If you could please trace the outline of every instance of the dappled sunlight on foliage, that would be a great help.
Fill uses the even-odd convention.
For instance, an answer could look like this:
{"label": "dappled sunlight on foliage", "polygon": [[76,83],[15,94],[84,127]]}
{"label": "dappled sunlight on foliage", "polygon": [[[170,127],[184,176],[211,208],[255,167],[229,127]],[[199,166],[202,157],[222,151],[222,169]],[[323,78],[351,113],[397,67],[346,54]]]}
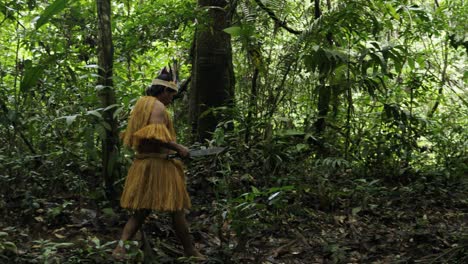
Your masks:
{"label": "dappled sunlight on foliage", "polygon": [[[109,186],[120,194],[135,153],[119,145],[117,135],[114,139],[114,153],[104,167],[102,158],[109,150],[102,146],[114,124],[119,133],[124,131],[132,108],[160,69],[176,58],[180,64],[181,91],[168,111],[174,120],[178,142],[194,149],[225,148],[219,154],[185,160],[187,185],[193,205],[188,215],[196,247],[208,257],[207,263],[468,263],[467,213],[468,209],[468,93],[467,35],[468,5],[463,1],[385,1],[381,0],[315,1],[245,0],[229,1],[226,7],[197,5],[195,0],[111,1],[112,57],[112,88],[101,84],[96,1],[0,1],[0,141],[0,204],[0,263],[110,263],[116,261],[111,255],[129,213],[118,206],[118,198],[109,194]],[[152,212],[134,239],[124,243],[129,263],[195,263],[194,259],[185,257],[168,213]],[[234,96],[228,103],[201,111],[194,122],[190,111],[194,68],[224,61],[232,62]],[[231,41],[221,50],[207,48],[199,61],[195,60],[197,32],[204,30],[213,35],[212,18],[222,13],[229,27],[215,33]],[[218,123],[202,142],[195,140],[204,118]],[[115,103],[103,105],[99,97],[111,90],[115,95]],[[112,171],[113,181],[108,187],[104,181],[103,168]],[[210,82],[205,92],[218,98]],[[232,51],[232,58],[223,57],[227,50]]]}

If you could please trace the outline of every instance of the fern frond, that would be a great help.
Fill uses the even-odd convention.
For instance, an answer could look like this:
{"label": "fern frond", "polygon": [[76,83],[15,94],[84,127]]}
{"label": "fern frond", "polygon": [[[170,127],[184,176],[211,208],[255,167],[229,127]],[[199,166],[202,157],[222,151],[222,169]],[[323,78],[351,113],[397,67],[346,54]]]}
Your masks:
{"label": "fern frond", "polygon": [[240,8],[244,18],[246,22],[253,22],[256,20],[257,16],[257,14],[255,10],[250,8],[249,7],[245,2],[241,2],[243,3],[240,3]]}

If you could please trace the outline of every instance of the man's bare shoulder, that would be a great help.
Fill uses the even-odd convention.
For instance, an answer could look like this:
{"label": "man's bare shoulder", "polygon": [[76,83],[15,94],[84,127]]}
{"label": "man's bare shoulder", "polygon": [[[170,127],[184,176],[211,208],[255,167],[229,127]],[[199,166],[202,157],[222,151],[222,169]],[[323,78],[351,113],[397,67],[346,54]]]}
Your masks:
{"label": "man's bare shoulder", "polygon": [[150,119],[151,121],[151,123],[165,123],[165,114],[166,108],[164,104],[157,100],[156,100],[153,107]]}
{"label": "man's bare shoulder", "polygon": [[164,104],[158,100],[156,100],[154,104],[153,111],[156,112],[162,112],[166,111],[166,108]]}

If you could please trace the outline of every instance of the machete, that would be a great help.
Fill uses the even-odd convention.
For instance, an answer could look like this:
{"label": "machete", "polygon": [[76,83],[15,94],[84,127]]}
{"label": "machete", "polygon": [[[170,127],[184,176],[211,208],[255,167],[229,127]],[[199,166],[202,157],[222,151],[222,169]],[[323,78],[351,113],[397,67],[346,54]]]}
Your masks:
{"label": "machete", "polygon": [[[189,150],[190,156],[190,158],[196,158],[206,156],[215,155],[220,153],[225,150],[225,147],[213,147],[205,149]],[[167,157],[169,159],[176,158],[180,158],[180,156],[177,152],[176,154],[168,154]]]}

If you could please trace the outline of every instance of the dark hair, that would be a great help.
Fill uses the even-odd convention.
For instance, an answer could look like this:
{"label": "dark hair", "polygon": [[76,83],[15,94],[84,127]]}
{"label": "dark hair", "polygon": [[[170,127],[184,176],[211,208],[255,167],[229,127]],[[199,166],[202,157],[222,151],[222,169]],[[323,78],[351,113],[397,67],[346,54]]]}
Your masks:
{"label": "dark hair", "polygon": [[[146,89],[145,94],[148,96],[157,96],[165,91],[166,87],[162,85],[151,85]],[[172,77],[170,73],[164,72],[163,72],[156,78],[166,81],[172,81]],[[168,89],[170,89],[169,87]]]}

